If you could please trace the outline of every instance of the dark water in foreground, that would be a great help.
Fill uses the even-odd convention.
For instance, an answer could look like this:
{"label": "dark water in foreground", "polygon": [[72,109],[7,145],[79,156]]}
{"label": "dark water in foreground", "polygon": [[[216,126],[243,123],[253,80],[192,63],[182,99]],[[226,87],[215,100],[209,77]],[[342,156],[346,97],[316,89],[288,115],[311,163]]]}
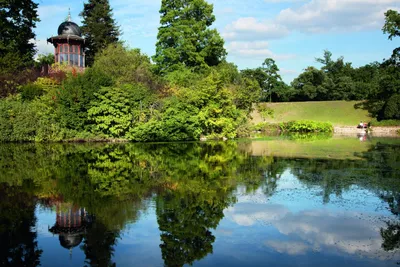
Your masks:
{"label": "dark water in foreground", "polygon": [[360,143],[356,138],[305,141],[275,140],[221,143],[129,144],[118,145],[100,144],[36,145],[32,144],[0,145],[0,266],[180,266],[184,265],[207,266],[394,266],[400,262],[400,140],[372,140]]}

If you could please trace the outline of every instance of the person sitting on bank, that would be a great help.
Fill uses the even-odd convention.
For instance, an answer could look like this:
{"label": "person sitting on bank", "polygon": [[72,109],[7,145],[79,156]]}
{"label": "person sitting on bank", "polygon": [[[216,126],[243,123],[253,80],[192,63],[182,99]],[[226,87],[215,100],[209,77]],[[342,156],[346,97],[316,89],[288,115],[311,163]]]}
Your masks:
{"label": "person sitting on bank", "polygon": [[363,121],[360,121],[359,126],[358,124],[357,128],[364,128],[364,124]]}

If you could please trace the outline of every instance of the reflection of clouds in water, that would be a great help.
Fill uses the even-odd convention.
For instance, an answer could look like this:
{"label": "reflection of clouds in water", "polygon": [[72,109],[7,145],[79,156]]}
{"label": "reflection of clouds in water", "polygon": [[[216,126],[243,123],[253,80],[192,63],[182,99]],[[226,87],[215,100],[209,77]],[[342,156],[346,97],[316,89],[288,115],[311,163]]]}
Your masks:
{"label": "reflection of clouds in water", "polygon": [[275,222],[274,226],[284,235],[300,237],[301,239],[306,241],[314,246],[321,247],[323,246],[337,249],[350,254],[359,254],[367,256],[379,257],[386,253],[381,249],[382,239],[379,232],[380,227],[384,226],[383,222],[371,221],[370,218],[360,216],[358,217],[350,216],[347,214],[336,214],[325,211],[304,211],[296,214],[290,213],[279,221]]}
{"label": "reflection of clouds in water", "polygon": [[254,224],[259,221],[270,223],[278,220],[284,216],[289,212],[283,205],[265,204],[260,204],[242,203],[229,208],[225,210],[225,216],[232,219],[236,224],[243,226],[250,226]]}
{"label": "reflection of clouds in water", "polygon": [[286,241],[273,240],[269,240],[264,243],[264,244],[269,247],[273,248],[275,250],[280,253],[285,253],[291,255],[301,255],[306,254],[310,247],[306,244],[302,242]]}
{"label": "reflection of clouds in water", "polygon": [[304,254],[308,251],[322,249],[331,252],[344,252],[350,254],[382,259],[395,254],[389,252],[385,252],[382,248],[382,239],[380,233],[380,228],[386,226],[379,214],[374,215],[351,212],[344,212],[336,213],[331,211],[323,210],[302,211],[297,213],[290,212],[285,206],[276,204],[262,204],[240,203],[228,209],[225,214],[229,219],[242,226],[250,226],[259,222],[265,224],[271,224],[283,235],[294,240],[268,240],[264,242],[265,245],[281,253],[286,253],[290,255]]}

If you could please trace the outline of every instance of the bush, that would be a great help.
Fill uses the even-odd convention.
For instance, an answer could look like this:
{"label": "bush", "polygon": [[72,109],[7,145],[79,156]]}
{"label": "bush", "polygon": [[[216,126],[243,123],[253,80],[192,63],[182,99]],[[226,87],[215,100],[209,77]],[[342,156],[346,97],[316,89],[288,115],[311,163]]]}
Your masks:
{"label": "bush", "polygon": [[330,123],[320,122],[301,120],[303,121],[295,121],[285,122],[280,124],[280,127],[283,132],[292,132],[309,133],[313,132],[326,133],[333,132],[333,125]]}
{"label": "bush", "polygon": [[400,119],[400,95],[398,94],[394,94],[396,95],[391,96],[385,104],[383,114],[385,119]]}
{"label": "bush", "polygon": [[25,104],[18,100],[19,99],[11,98],[10,99],[0,100],[0,141],[4,142],[15,141],[21,142],[22,141],[34,141],[36,133],[38,118],[37,114],[30,103]]}
{"label": "bush", "polygon": [[267,104],[257,104],[256,107],[256,109],[263,119],[264,121],[269,117],[274,118],[274,110],[266,105]]}
{"label": "bush", "polygon": [[256,131],[260,131],[270,133],[278,133],[281,129],[280,130],[280,125],[276,123],[261,122],[261,123],[256,124],[251,127],[251,130]]}
{"label": "bush", "polygon": [[146,87],[156,90],[162,86],[156,76],[151,71],[151,62],[148,56],[140,52],[140,49],[129,49],[118,43],[116,44],[111,44],[106,48],[96,55],[92,69],[96,72],[101,72],[105,73],[112,78],[113,82],[118,85],[127,84],[133,84],[140,83],[146,85]]}
{"label": "bush", "polygon": [[371,126],[383,126],[381,127],[388,126],[400,126],[400,120],[384,120],[378,121],[375,119],[374,119],[368,124]]}
{"label": "bush", "polygon": [[151,93],[147,88],[139,84],[135,85],[125,85],[118,87],[102,87],[97,94],[95,92],[95,100],[91,102],[91,107],[88,111],[88,117],[89,121],[93,126],[94,133],[99,133],[111,138],[125,138],[130,128],[141,122],[149,120],[149,104],[151,101]]}
{"label": "bush", "polygon": [[28,83],[28,84],[22,86],[20,90],[21,92],[21,94],[22,100],[26,101],[30,101],[42,95],[43,95],[44,91],[42,87],[36,84],[32,83]]}
{"label": "bush", "polygon": [[200,124],[198,116],[198,109],[174,97],[164,100],[163,107],[160,113],[160,117],[154,117],[147,122],[139,124],[138,126],[132,128],[129,135],[129,139],[138,142],[161,141],[181,141],[198,140],[200,136],[201,132]]}
{"label": "bush", "polygon": [[106,74],[100,71],[94,71],[93,69],[89,69],[83,74],[78,74],[76,77],[72,76],[67,79],[53,97],[58,103],[58,112],[60,116],[61,127],[79,132],[87,130],[89,123],[87,120],[88,116],[87,111],[91,108],[91,104],[95,97],[95,93],[99,91],[102,86],[107,87],[112,86],[112,81]]}

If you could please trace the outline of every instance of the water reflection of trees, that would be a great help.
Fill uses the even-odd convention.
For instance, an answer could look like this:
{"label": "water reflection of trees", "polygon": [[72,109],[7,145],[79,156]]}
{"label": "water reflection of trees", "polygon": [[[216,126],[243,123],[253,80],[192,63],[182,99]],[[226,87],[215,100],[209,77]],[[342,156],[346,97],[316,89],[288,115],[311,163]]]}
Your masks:
{"label": "water reflection of trees", "polygon": [[163,259],[166,266],[182,266],[185,264],[192,264],[195,260],[199,260],[213,251],[213,244],[215,237],[210,230],[216,228],[223,217],[223,211],[230,203],[227,197],[215,195],[211,197],[206,197],[199,192],[193,193],[168,193],[162,196],[157,197],[157,215],[161,238],[162,243],[160,245]]}
{"label": "water reflection of trees", "polygon": [[[58,199],[60,204],[71,208],[70,214],[83,208],[94,218],[89,227],[85,228],[85,233],[74,233],[80,238],[72,240],[68,234],[67,241],[74,245],[78,242],[85,255],[87,265],[113,265],[113,252],[121,231],[127,223],[135,222],[139,217],[140,212],[147,208],[148,199],[156,195],[158,221],[162,232],[160,248],[166,265],[182,265],[203,257],[212,251],[212,244],[215,239],[211,232],[223,217],[223,210],[235,202],[234,191],[238,184],[242,184],[250,190],[255,190],[262,184],[265,159],[252,157],[237,152],[237,144],[229,143],[187,143],[162,145],[157,144],[71,145],[7,145],[0,148],[0,181],[13,186],[26,182],[35,184],[30,195],[40,200],[41,205],[49,207],[57,206],[52,199]],[[61,231],[57,233],[65,239],[65,234]],[[32,215],[36,204],[32,202]],[[9,171],[10,167],[18,171],[13,172]],[[67,229],[70,234],[73,229]]]}
{"label": "water reflection of trees", "polygon": [[11,186],[4,184],[0,184],[0,266],[39,266],[42,252],[38,247],[37,238],[37,233],[33,230],[36,222],[36,218],[34,213],[35,209],[35,204],[34,197],[30,189],[34,184],[25,182],[21,187]]}
{"label": "water reflection of trees", "polygon": [[[399,146],[378,145],[358,156],[365,160],[289,159],[276,157],[256,157],[239,150],[236,143],[114,144],[113,145],[8,145],[0,147],[0,181],[10,186],[20,186],[22,184],[33,184],[29,189],[22,189],[21,196],[28,194],[31,199],[38,198],[45,206],[44,200],[61,196],[64,202],[78,207],[83,207],[94,217],[91,227],[87,229],[80,246],[86,256],[86,265],[97,265],[103,262],[112,265],[114,246],[117,244],[120,233],[127,223],[132,223],[139,219],[140,213],[147,209],[147,200],[155,196],[157,219],[161,231],[161,245],[160,246],[165,264],[172,267],[190,264],[212,252],[215,236],[212,233],[223,217],[223,209],[235,203],[235,191],[239,184],[246,189],[247,194],[260,188],[269,197],[272,197],[285,170],[290,170],[304,185],[322,189],[323,201],[328,203],[332,194],[339,196],[353,185],[358,185],[374,192],[387,202],[393,214],[398,215],[400,181],[399,181]],[[392,223],[381,231],[384,249],[398,248],[398,225]],[[23,240],[21,235],[6,246],[16,246],[30,241],[30,252],[27,252],[33,263],[35,254],[37,263],[40,255],[35,243],[36,233],[29,234],[25,228],[22,232],[32,241]],[[21,202],[21,218],[29,224],[33,221],[35,201]],[[3,196],[2,206],[13,200]],[[29,205],[32,216],[22,204]],[[2,219],[7,220],[6,215],[0,215]]]}

